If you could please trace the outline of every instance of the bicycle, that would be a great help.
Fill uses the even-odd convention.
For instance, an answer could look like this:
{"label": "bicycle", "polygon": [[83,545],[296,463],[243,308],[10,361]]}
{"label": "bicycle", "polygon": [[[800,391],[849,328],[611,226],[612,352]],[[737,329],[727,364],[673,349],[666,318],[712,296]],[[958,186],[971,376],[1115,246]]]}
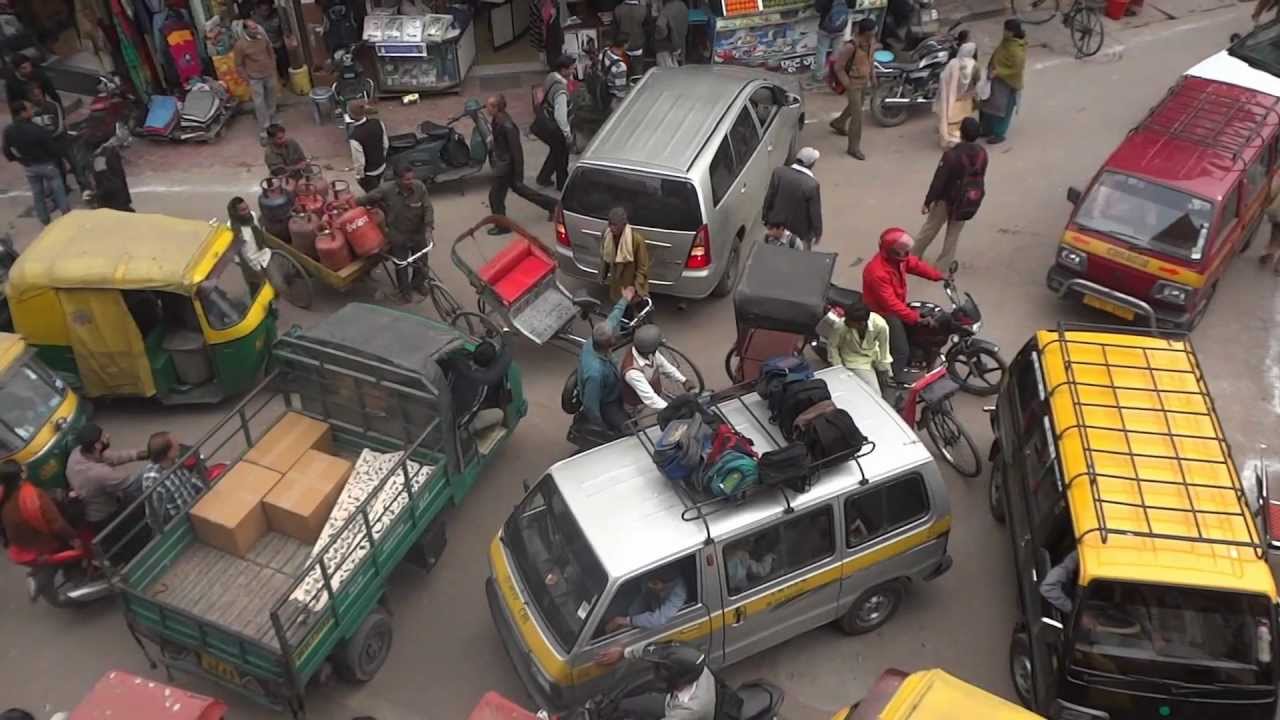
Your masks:
{"label": "bicycle", "polygon": [[[427,275],[424,285],[426,298],[430,300],[440,320],[450,325],[456,317],[463,312],[462,307],[449,291],[444,286],[438,275],[427,262],[416,268]],[[434,246],[433,238],[425,247],[402,260],[387,252],[382,257],[396,268],[409,268],[417,265],[417,261],[427,255]],[[396,285],[394,274],[388,268],[387,272],[393,286]]]}
{"label": "bicycle", "polygon": [[1045,24],[1061,13],[1063,24],[1068,30],[1078,58],[1090,57],[1100,52],[1104,39],[1104,28],[1101,15],[1095,7],[1086,3],[1086,0],[1073,0],[1065,12],[1061,12],[1061,0],[1010,0],[1010,8],[1015,17],[1024,23],[1034,25]]}
{"label": "bicycle", "polygon": [[890,380],[890,393],[899,395],[895,403],[902,418],[912,428],[918,430],[922,427],[944,460],[965,478],[977,477],[981,472],[981,458],[975,442],[954,414],[951,398],[960,391],[960,386],[948,376],[946,366],[941,365],[911,383]]}

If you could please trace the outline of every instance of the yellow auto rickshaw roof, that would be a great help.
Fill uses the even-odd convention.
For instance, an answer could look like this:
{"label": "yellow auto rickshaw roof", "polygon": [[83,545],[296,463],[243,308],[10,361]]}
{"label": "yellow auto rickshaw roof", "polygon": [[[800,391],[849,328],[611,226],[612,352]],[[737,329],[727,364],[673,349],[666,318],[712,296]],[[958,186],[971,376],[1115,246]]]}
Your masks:
{"label": "yellow auto rickshaw roof", "polygon": [[1181,585],[1265,595],[1273,600],[1277,597],[1276,583],[1264,558],[1263,542],[1246,500],[1239,476],[1201,368],[1189,342],[1135,333],[1055,330],[1038,332],[1037,341],[1054,436],[1079,554],[1080,585],[1101,578],[1126,582]]}
{"label": "yellow auto rickshaw roof", "polygon": [[1042,717],[1014,704],[958,679],[939,669],[914,672],[904,680],[893,697],[880,714],[881,720],[951,720],[955,718],[981,718],[985,720],[1034,720]]}
{"label": "yellow auto rickshaw roof", "polygon": [[0,333],[0,372],[3,372],[13,365],[17,360],[21,358],[27,347],[23,338],[19,335],[7,333]]}
{"label": "yellow auto rickshaw roof", "polygon": [[21,299],[31,293],[46,289],[103,288],[127,290],[150,289],[187,294],[207,276],[226,245],[217,241],[226,227],[206,221],[176,218],[157,214],[130,213],[99,209],[73,211],[50,224],[20,255],[10,271],[7,291],[11,299]]}

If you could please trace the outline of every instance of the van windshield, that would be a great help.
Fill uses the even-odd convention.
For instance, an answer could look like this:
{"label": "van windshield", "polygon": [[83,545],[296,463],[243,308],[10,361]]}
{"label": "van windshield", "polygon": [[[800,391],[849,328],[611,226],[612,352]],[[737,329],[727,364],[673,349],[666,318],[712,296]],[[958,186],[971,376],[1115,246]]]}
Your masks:
{"label": "van windshield", "polygon": [[703,224],[697,194],[692,184],[685,180],[593,167],[581,167],[571,178],[563,194],[563,207],[566,212],[606,220],[610,209],[620,207],[626,210],[630,224],[640,227],[693,232]]}
{"label": "van windshield", "polygon": [[1249,33],[1229,49],[1229,54],[1257,69],[1280,77],[1280,23],[1273,22],[1262,26]]}
{"label": "van windshield", "polygon": [[1138,246],[1193,260],[1201,259],[1213,213],[1212,203],[1176,190],[1123,174],[1108,172],[1102,174],[1081,204],[1074,221],[1080,226]]}
{"label": "van windshield", "polygon": [[1073,666],[1098,673],[1214,688],[1221,686],[1274,686],[1272,624],[1269,603],[1265,597],[1191,588],[1096,581],[1087,588],[1077,616],[1072,659]]}
{"label": "van windshield", "polygon": [[540,614],[565,650],[571,649],[606,585],[607,577],[601,564],[586,540],[551,476],[547,474],[512,513],[504,527],[504,540],[525,586]]}

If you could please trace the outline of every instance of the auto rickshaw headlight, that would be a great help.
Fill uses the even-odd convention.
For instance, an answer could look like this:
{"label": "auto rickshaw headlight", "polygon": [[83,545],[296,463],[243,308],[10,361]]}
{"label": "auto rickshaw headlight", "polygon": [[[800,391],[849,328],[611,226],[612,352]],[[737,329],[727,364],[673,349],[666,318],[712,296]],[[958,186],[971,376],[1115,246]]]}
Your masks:
{"label": "auto rickshaw headlight", "polygon": [[1080,250],[1066,245],[1060,245],[1057,256],[1058,262],[1066,266],[1083,273],[1087,268],[1087,254]]}
{"label": "auto rickshaw headlight", "polygon": [[1191,296],[1192,288],[1179,284],[1166,281],[1160,281],[1155,284],[1152,290],[1152,298],[1177,305],[1186,305]]}

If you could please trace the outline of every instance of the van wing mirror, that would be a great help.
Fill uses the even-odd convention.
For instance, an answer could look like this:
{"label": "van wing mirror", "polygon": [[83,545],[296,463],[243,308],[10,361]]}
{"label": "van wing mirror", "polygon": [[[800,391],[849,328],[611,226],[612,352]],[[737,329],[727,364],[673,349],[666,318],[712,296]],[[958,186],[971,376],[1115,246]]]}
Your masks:
{"label": "van wing mirror", "polygon": [[801,97],[796,94],[788,92],[786,95],[786,106],[791,107],[799,106],[801,103]]}
{"label": "van wing mirror", "polygon": [[1067,200],[1074,206],[1078,205],[1082,198],[1082,190],[1073,186],[1067,189]]}

